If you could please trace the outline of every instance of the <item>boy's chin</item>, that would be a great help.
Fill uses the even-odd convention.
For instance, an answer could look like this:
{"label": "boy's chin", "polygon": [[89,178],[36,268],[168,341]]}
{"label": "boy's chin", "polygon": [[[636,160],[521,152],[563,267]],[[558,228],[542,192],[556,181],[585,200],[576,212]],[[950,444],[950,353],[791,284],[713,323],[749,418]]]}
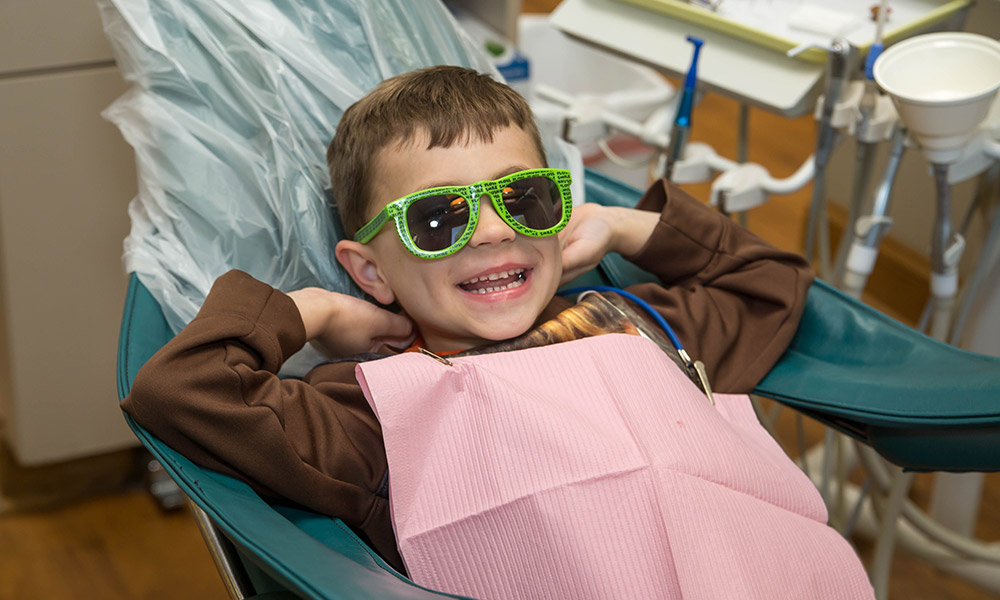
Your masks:
{"label": "boy's chin", "polygon": [[450,335],[434,336],[430,339],[424,338],[429,347],[433,351],[437,349],[444,351],[462,351],[503,342],[520,336],[533,328],[534,318],[526,324],[520,323],[505,323],[491,326],[487,323],[479,323],[475,326],[460,333],[456,331]]}
{"label": "boy's chin", "polygon": [[514,324],[508,324],[478,331],[478,337],[483,340],[482,345],[500,342],[512,339],[520,336],[530,331],[537,317],[533,317],[525,322]]}

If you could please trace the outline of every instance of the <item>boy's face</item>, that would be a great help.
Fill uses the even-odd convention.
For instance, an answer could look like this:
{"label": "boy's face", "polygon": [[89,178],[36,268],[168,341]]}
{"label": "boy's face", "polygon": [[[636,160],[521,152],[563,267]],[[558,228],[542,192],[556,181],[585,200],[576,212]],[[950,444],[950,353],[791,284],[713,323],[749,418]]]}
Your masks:
{"label": "boy's face", "polygon": [[[481,199],[479,223],[469,243],[456,254],[431,260],[416,257],[404,248],[394,227],[389,224],[368,244],[377,271],[398,302],[415,322],[428,348],[433,351],[461,350],[485,343],[514,337],[528,330],[556,291],[562,273],[561,250],[557,235],[535,238],[517,234],[495,212],[488,198]],[[375,201],[366,216],[370,219],[389,202],[420,190],[447,185],[465,185],[498,178],[515,172],[544,166],[530,135],[515,126],[495,132],[493,143],[474,140],[447,148],[426,148],[428,140],[424,132],[403,147],[392,146],[383,150],[376,161],[377,178],[373,187]],[[481,282],[483,277],[494,278],[492,282]],[[494,291],[478,292],[492,286]]]}

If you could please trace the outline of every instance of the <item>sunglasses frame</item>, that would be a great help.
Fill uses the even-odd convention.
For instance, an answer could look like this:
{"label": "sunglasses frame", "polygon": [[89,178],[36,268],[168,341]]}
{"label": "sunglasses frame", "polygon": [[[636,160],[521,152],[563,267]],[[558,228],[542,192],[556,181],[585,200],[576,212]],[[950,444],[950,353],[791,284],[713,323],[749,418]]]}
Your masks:
{"label": "sunglasses frame", "polygon": [[[448,186],[432,188],[413,193],[389,203],[379,214],[360,229],[354,236],[355,241],[365,244],[375,237],[390,219],[394,221],[400,239],[406,249],[416,256],[425,259],[441,258],[456,253],[468,243],[477,228],[482,196],[488,195],[496,212],[506,224],[518,233],[531,237],[544,237],[558,233],[566,226],[572,214],[572,200],[570,186],[572,180],[570,170],[544,168],[520,171],[495,180],[487,180],[464,186]],[[406,219],[406,212],[414,202],[429,196],[446,194],[461,196],[469,207],[470,212],[469,221],[461,237],[448,247],[437,251],[428,251],[418,248],[412,239]],[[533,177],[544,177],[554,182],[559,192],[562,205],[562,218],[556,225],[543,230],[536,230],[525,226],[513,218],[504,205],[502,195],[503,189],[513,182]]]}

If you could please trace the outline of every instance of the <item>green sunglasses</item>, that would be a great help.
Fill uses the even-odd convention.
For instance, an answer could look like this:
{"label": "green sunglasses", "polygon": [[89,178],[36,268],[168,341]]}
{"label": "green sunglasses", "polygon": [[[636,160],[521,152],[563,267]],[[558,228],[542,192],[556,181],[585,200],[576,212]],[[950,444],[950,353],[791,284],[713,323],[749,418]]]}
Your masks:
{"label": "green sunglasses", "polygon": [[390,203],[374,218],[355,233],[354,240],[364,244],[369,242],[390,219],[394,220],[400,239],[409,251],[420,258],[431,259],[443,257],[456,253],[469,242],[477,226],[482,196],[488,195],[497,214],[516,232],[533,237],[542,237],[556,234],[565,227],[571,217],[572,201],[570,189],[571,175],[567,170],[546,168],[522,171],[491,181],[482,181],[471,185],[438,187],[413,193]]}

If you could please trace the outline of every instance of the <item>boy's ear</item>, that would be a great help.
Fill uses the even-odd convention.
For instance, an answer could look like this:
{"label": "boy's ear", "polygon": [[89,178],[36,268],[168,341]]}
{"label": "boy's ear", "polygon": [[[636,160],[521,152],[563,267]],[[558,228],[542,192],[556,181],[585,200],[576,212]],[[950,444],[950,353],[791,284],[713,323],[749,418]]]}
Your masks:
{"label": "boy's ear", "polygon": [[378,267],[377,259],[371,247],[352,240],[344,240],[338,242],[335,249],[335,254],[338,261],[362,290],[384,305],[388,305],[395,301],[395,296],[391,288]]}

